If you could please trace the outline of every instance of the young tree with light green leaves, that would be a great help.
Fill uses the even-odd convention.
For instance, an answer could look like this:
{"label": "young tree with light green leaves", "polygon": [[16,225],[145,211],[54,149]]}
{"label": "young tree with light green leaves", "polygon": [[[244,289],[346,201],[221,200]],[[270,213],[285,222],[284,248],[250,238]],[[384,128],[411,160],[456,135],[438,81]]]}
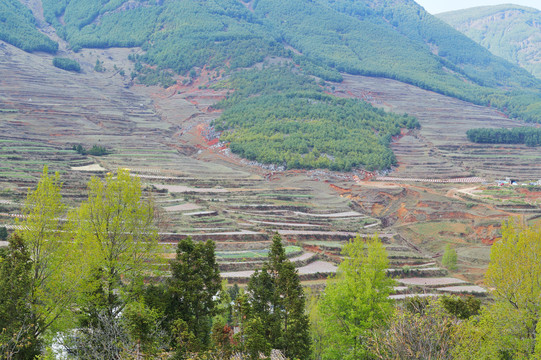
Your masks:
{"label": "young tree with light green leaves", "polygon": [[320,300],[320,310],[323,323],[325,345],[323,352],[323,359],[364,359],[371,355],[368,349],[368,340],[371,330],[387,321],[393,313],[393,306],[389,297],[394,281],[385,274],[388,264],[387,254],[381,242],[377,236],[364,240],[357,236],[344,246],[342,253],[344,260],[339,266],[336,276],[329,279]]}
{"label": "young tree with light green leaves", "polygon": [[452,271],[457,270],[457,254],[455,249],[453,248],[448,244],[447,243],[442,259],[442,265],[448,269]]}
{"label": "young tree with light green leaves", "polygon": [[472,318],[463,324],[458,334],[459,342],[454,354],[454,359],[541,359],[541,260],[541,229],[532,227],[524,227],[513,219],[502,225],[502,238],[492,246],[489,266],[486,273],[485,283],[491,291],[495,301],[482,308],[480,315]]}
{"label": "young tree with light green leaves", "polygon": [[110,173],[102,180],[94,176],[88,184],[88,200],[84,201],[79,208],[70,215],[70,225],[75,237],[75,242],[81,251],[81,262],[87,271],[85,277],[86,289],[81,299],[82,303],[103,311],[112,318],[120,314],[125,304],[138,296],[144,277],[148,275],[155,258],[158,238],[154,217],[154,206],[150,197],[143,196],[140,178],[131,176],[128,170],[119,169],[116,174]]}
{"label": "young tree with light green leaves", "polygon": [[109,172],[103,180],[93,176],[88,185],[88,199],[69,215],[68,229],[79,252],[79,264],[82,274],[83,287],[78,296],[77,305],[79,320],[77,337],[67,336],[64,342],[67,348],[81,358],[124,358],[130,354],[144,357],[159,351],[158,330],[154,326],[159,314],[143,302],[144,278],[151,275],[155,264],[158,234],[154,219],[154,206],[151,198],[144,196],[140,179],[130,175],[129,170],[119,169],[115,174]]}
{"label": "young tree with light green leaves", "polygon": [[29,190],[22,212],[24,218],[18,222],[19,228],[15,233],[25,241],[25,246],[30,255],[32,266],[30,280],[30,296],[29,303],[31,308],[32,322],[35,327],[35,334],[37,338],[54,325],[59,325],[59,319],[64,316],[71,316],[70,310],[78,293],[81,289],[81,269],[77,252],[70,238],[70,233],[65,230],[60,219],[65,216],[65,207],[61,200],[60,190],[62,185],[58,173],[52,176],[48,174],[48,168],[44,167],[42,175],[35,189]]}

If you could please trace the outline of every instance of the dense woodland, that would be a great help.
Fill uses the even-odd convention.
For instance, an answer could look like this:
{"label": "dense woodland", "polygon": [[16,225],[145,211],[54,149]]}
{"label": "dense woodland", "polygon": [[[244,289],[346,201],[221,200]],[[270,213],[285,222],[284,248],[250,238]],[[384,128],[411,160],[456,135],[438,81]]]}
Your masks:
{"label": "dense woodland", "polygon": [[58,49],[58,44],[45,35],[39,32],[36,27],[36,22],[33,15],[29,9],[18,0],[3,0],[0,4],[0,40],[4,41],[20,48],[28,52],[41,51],[55,54]]}
{"label": "dense woodland", "polygon": [[68,71],[80,72],[81,68],[80,69],[80,64],[75,60],[67,58],[55,57],[53,60],[53,65],[58,68]]}
{"label": "dense woodland", "polygon": [[[502,239],[493,245],[485,282],[491,291],[492,300],[483,304],[474,297],[411,298],[404,301],[390,300],[395,281],[387,275],[388,261],[385,248],[377,237],[352,239],[344,246],[337,274],[327,280],[324,291],[308,291],[302,287],[295,267],[286,257],[281,237],[274,236],[266,263],[251,276],[245,289],[221,282],[213,241],[195,242],[188,238],[178,242],[175,259],[167,262],[159,256],[156,218],[152,202],[144,193],[139,179],[123,169],[102,179],[94,178],[88,183],[88,197],[77,208],[69,209],[62,202],[60,177],[45,170],[37,186],[29,191],[19,228],[8,237],[9,247],[0,249],[0,355],[4,359],[232,359],[282,358],[303,360],[380,359],[537,359],[541,356],[539,319],[541,286],[537,280],[541,274],[541,232],[510,221],[502,226]],[[449,267],[453,264],[451,251],[446,250]]]}
{"label": "dense woodland", "polygon": [[481,128],[471,129],[466,132],[468,139],[469,140],[476,143],[511,144],[525,144],[528,146],[537,146],[541,145],[541,128],[525,127],[518,127],[510,129],[503,128],[499,129],[487,128]]}
{"label": "dense woodland", "polygon": [[349,171],[353,168],[363,167],[372,170],[389,168],[397,162],[389,146],[392,137],[400,134],[401,128],[415,128],[419,126],[417,120],[411,116],[387,113],[365,102],[354,99],[341,99],[327,94],[310,78],[293,74],[287,67],[272,67],[259,71],[239,72],[228,81],[219,85],[235,89],[234,93],[216,106],[225,108],[224,113],[214,124],[217,131],[227,130],[220,136],[221,140],[230,142],[231,151],[250,160],[281,165],[287,168],[325,168],[333,170]]}

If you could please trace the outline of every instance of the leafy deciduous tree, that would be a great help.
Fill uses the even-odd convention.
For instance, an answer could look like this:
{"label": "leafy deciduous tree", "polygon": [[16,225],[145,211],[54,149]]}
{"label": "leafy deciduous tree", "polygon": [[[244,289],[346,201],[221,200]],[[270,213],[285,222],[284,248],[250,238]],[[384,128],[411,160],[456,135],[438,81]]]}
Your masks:
{"label": "leafy deciduous tree", "polygon": [[457,269],[457,254],[455,249],[453,248],[448,244],[447,243],[442,259],[442,265],[449,269],[453,271]]}
{"label": "leafy deciduous tree", "polygon": [[392,313],[392,304],[388,297],[392,290],[393,280],[385,275],[388,264],[387,255],[377,235],[365,242],[358,236],[343,247],[344,261],[339,265],[336,277],[329,279],[323,295],[320,301],[320,307],[324,324],[326,345],[324,352],[324,359],[361,359],[370,353],[367,341],[371,330],[388,320]]}
{"label": "leafy deciduous tree", "polygon": [[460,340],[454,355],[456,359],[509,359],[513,358],[528,359],[537,359],[541,357],[541,348],[539,339],[541,328],[539,319],[541,315],[541,231],[532,227],[523,227],[515,221],[511,220],[502,226],[502,239],[494,244],[491,251],[491,258],[486,274],[486,283],[490,288],[495,301],[482,309],[480,315],[463,324],[458,334]]}
{"label": "leafy deciduous tree", "polygon": [[80,299],[89,306],[97,306],[105,310],[111,318],[115,318],[121,311],[126,301],[121,299],[122,295],[130,295],[141,286],[145,273],[153,262],[157,243],[157,231],[154,221],[154,208],[151,199],[143,197],[140,180],[130,175],[128,170],[119,169],[116,175],[109,173],[103,181],[93,176],[88,186],[88,200],[82,203],[79,209],[71,215],[71,225],[76,237],[76,242],[85,253],[84,258],[91,273],[85,278],[87,285],[86,298]]}
{"label": "leafy deciduous tree", "polygon": [[70,232],[65,232],[60,221],[66,207],[62,204],[60,191],[61,185],[58,173],[53,176],[48,175],[48,168],[44,167],[42,175],[36,188],[29,191],[22,212],[24,216],[16,233],[23,238],[30,255],[32,263],[30,294],[31,315],[35,318],[31,321],[35,326],[36,336],[39,336],[54,324],[63,315],[69,315],[69,310],[80,288],[81,268],[72,243],[69,239]]}

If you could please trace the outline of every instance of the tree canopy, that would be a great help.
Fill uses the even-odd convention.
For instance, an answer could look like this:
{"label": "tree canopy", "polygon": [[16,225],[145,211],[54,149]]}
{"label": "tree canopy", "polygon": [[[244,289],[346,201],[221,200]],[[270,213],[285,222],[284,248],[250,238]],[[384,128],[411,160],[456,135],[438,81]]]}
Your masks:
{"label": "tree canopy", "polygon": [[392,303],[388,297],[392,290],[394,280],[388,277],[386,271],[388,264],[386,252],[377,236],[365,241],[358,236],[343,247],[342,254],[345,260],[339,265],[336,277],[328,280],[327,285],[320,301],[320,307],[325,337],[323,351],[323,358],[328,359],[358,359],[369,358],[370,354],[369,345],[369,336],[372,330],[388,321],[392,313]]}

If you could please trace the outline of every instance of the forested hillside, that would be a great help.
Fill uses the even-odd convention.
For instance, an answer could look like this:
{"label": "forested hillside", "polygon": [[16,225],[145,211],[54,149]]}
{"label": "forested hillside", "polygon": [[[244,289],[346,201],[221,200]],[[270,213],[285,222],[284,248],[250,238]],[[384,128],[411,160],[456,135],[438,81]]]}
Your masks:
{"label": "forested hillside", "polygon": [[505,5],[479,7],[439,14],[436,16],[446,22],[495,54],[513,63],[520,65],[539,78],[541,78],[541,29],[539,25],[541,21],[541,11],[532,8],[509,4]]}
{"label": "forested hillside", "polygon": [[[302,168],[325,167],[342,170],[363,166],[373,169],[387,168],[395,163],[394,157],[388,147],[391,136],[398,134],[400,127],[417,127],[417,123],[410,118],[385,114],[355,102],[345,101],[323,95],[319,86],[308,84],[303,76],[312,75],[328,81],[343,81],[340,72],[390,78],[478,104],[497,107],[511,116],[534,122],[541,122],[541,82],[526,71],[497,57],[442,21],[424,11],[422,7],[410,0],[383,1],[319,0],[257,0],[245,3],[238,0],[43,0],[44,16],[76,52],[83,48],[142,47],[143,54],[129,56],[135,67],[132,77],[147,85],[161,84],[166,87],[175,84],[175,74],[196,76],[202,68],[219,70],[228,80],[220,84],[237,91],[220,105],[226,110],[216,126],[224,131],[223,139],[231,142],[231,149],[242,156],[262,162]],[[283,72],[265,73],[251,78],[241,72],[271,57],[278,57],[296,65],[287,84],[283,83]],[[255,121],[239,120],[238,113],[259,114]],[[279,139],[263,132],[278,126],[283,137]],[[261,87],[245,94],[236,84],[244,78],[244,87]],[[320,137],[328,126],[333,127],[334,135],[324,139]],[[319,139],[317,143],[301,141],[307,134]],[[26,11],[25,24],[32,24],[30,13]],[[239,101],[239,96],[260,96]],[[271,83],[279,87],[270,91],[267,85]]]}
{"label": "forested hillside", "polygon": [[[260,0],[246,3],[236,0],[174,1],[139,1],[113,0],[109,1],[43,0],[45,17],[71,45],[74,50],[84,47],[140,46],[147,52],[137,60],[139,73],[145,73],[144,64],[155,66],[158,72],[170,69],[177,73],[185,74],[195,67],[220,68],[244,68],[261,61],[270,55],[290,57],[307,72],[334,82],[342,80],[337,71],[349,73],[392,78],[475,103],[495,106],[527,121],[539,121],[538,109],[540,82],[518,66],[513,66],[484,49],[440,20],[427,13],[413,1],[356,1]],[[302,53],[295,55],[287,45]]]}
{"label": "forested hillside", "polygon": [[235,75],[231,81],[221,86],[236,89],[235,94],[219,104],[225,111],[215,124],[216,130],[229,130],[222,135],[222,140],[231,142],[230,149],[243,157],[263,163],[270,163],[282,165],[288,168],[324,168],[349,171],[353,168],[361,166],[370,170],[389,168],[397,162],[389,146],[392,136],[400,135],[400,128],[415,128],[419,126],[416,119],[406,115],[400,116],[377,109],[365,102],[354,99],[341,99],[323,93],[320,87],[310,78],[295,75],[286,68],[269,68],[262,71],[241,72]]}
{"label": "forested hillside", "polygon": [[19,0],[4,0],[0,2],[0,39],[29,52],[38,51],[42,51],[52,53],[56,53],[58,48],[58,44],[50,39],[46,36],[38,31],[36,27],[36,22],[30,10],[23,5]]}

